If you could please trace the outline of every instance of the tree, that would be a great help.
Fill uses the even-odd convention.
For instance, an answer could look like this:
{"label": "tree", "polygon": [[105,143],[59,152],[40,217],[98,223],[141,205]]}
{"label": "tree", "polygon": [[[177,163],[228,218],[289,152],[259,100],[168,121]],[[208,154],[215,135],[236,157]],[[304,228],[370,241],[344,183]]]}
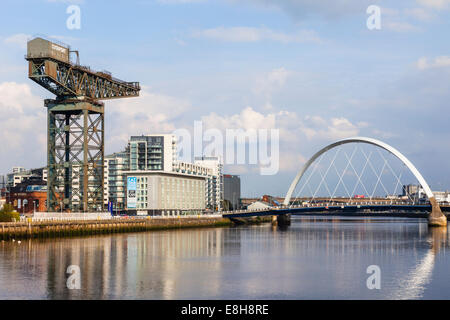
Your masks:
{"label": "tree", "polygon": [[20,214],[16,211],[14,209],[13,205],[9,204],[4,204],[3,208],[0,211],[0,222],[10,222],[19,221],[20,219]]}

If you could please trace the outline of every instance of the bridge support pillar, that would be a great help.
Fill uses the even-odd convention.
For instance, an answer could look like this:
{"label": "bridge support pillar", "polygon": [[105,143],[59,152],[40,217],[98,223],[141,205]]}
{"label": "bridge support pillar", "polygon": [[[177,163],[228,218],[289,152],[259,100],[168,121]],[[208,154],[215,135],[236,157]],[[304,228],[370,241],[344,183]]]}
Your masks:
{"label": "bridge support pillar", "polygon": [[292,215],[288,214],[277,215],[277,222],[278,226],[287,226],[291,225],[291,216]]}
{"label": "bridge support pillar", "polygon": [[443,214],[439,205],[434,197],[429,198],[432,208],[432,210],[429,216],[428,221],[428,225],[434,227],[438,227],[447,226],[447,217]]}
{"label": "bridge support pillar", "polygon": [[275,215],[272,216],[272,221],[271,222],[273,226],[277,226],[278,222],[277,221],[277,216]]}

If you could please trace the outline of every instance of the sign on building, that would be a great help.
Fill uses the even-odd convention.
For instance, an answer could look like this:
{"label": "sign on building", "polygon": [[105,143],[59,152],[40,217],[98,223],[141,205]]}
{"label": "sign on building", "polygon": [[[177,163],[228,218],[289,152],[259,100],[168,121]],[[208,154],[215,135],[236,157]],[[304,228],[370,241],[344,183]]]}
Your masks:
{"label": "sign on building", "polygon": [[136,192],[137,188],[137,178],[135,177],[128,177],[127,180],[127,208],[130,209],[134,209],[136,208],[137,198]]}

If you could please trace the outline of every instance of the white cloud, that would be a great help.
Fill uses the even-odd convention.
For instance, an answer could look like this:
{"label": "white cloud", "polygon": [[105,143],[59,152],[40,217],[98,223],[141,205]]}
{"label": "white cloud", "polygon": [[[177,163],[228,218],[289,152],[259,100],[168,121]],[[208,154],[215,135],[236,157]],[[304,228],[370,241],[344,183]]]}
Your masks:
{"label": "white cloud", "polygon": [[43,105],[43,100],[32,94],[29,84],[21,84],[13,82],[4,82],[0,84],[0,117],[0,134],[2,142],[0,145],[0,154],[4,155],[1,159],[0,163],[1,171],[7,172],[15,165],[20,165],[34,167],[44,164],[46,157],[46,111]]}
{"label": "white cloud", "polygon": [[368,126],[367,122],[359,122],[355,124],[343,117],[335,117],[328,119],[318,116],[308,116],[300,117],[296,112],[286,111],[281,111],[274,113],[262,113],[255,110],[251,107],[245,107],[240,113],[227,116],[222,116],[215,113],[210,114],[201,118],[204,124],[205,128],[215,128],[223,131],[227,129],[236,129],[240,128],[245,130],[252,129],[280,129],[280,139],[290,143],[298,140],[301,135],[301,140],[305,138],[309,140],[317,139],[326,140],[335,140],[358,135],[360,129]]}
{"label": "white cloud", "polygon": [[405,9],[405,14],[419,20],[424,21],[430,21],[435,18],[435,15],[429,10],[422,8],[412,8],[408,9]]}
{"label": "white cloud", "polygon": [[15,34],[8,37],[3,40],[4,43],[18,46],[19,47],[22,49],[26,48],[27,44],[27,41],[31,39],[32,36],[27,34],[19,33],[20,34]]}
{"label": "white cloud", "polygon": [[350,137],[355,136],[359,134],[360,128],[366,127],[368,123],[362,122],[355,124],[351,123],[349,120],[343,117],[327,119],[317,116],[305,116],[305,124],[302,129],[303,132],[308,139],[313,140],[311,139],[331,140],[331,141]]}
{"label": "white cloud", "polygon": [[155,133],[170,133],[176,129],[175,119],[191,108],[190,102],[166,95],[152,92],[149,87],[142,87],[139,97],[123,99],[108,102],[107,109],[108,114],[105,121],[111,122],[106,128],[107,132],[106,137],[106,147],[108,152],[122,150],[127,143],[131,135],[137,135]]}
{"label": "white cloud", "polygon": [[399,32],[411,32],[420,31],[421,29],[407,22],[391,21],[392,22],[387,22],[382,24],[382,28],[385,28],[392,31]]}
{"label": "white cloud", "polygon": [[354,124],[344,117],[327,119],[317,116],[309,116],[301,117],[295,112],[288,111],[270,112],[265,113],[254,110],[252,107],[246,107],[238,113],[226,116],[222,116],[215,113],[210,114],[201,118],[205,129],[218,129],[223,132],[227,129],[279,129],[280,142],[280,160],[279,167],[281,171],[290,171],[297,170],[300,164],[305,162],[305,158],[301,153],[305,146],[305,142],[312,145],[322,144],[325,141],[332,141],[359,135],[360,129],[368,126],[367,122],[361,122]]}
{"label": "white cloud", "polygon": [[450,66],[450,56],[439,56],[435,58],[433,59],[435,60],[428,62],[428,58],[424,57],[420,58],[416,63],[416,65],[419,70],[423,70],[431,68],[439,68],[446,67]]}
{"label": "white cloud", "polygon": [[242,129],[246,130],[251,129],[272,129],[276,128],[276,114],[263,114],[254,110],[252,107],[247,107],[238,114],[236,114],[229,116],[222,116],[215,113],[210,114],[201,118],[206,128],[213,128],[218,129],[223,131],[227,129]]}
{"label": "white cloud", "polygon": [[282,67],[271,70],[270,72],[264,74],[256,79],[255,84],[252,90],[253,93],[258,96],[262,96],[265,100],[266,109],[272,109],[271,100],[273,94],[284,86],[288,78],[292,73],[291,71],[287,70],[283,67]]}
{"label": "white cloud", "polygon": [[423,6],[439,10],[446,9],[449,7],[450,7],[450,0],[417,0],[418,3]]}
{"label": "white cloud", "polygon": [[294,33],[289,34],[277,31],[274,31],[265,27],[258,28],[252,27],[218,27],[197,31],[192,33],[192,36],[198,38],[202,38],[227,42],[250,42],[271,41],[283,43],[293,43],[313,42],[318,43],[323,42],[315,32],[310,30],[300,30]]}

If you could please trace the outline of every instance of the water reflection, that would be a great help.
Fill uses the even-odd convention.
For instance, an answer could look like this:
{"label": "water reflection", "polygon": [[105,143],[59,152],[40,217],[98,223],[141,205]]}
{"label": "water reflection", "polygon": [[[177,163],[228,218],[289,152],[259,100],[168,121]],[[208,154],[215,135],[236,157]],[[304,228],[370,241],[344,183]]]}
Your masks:
{"label": "water reflection", "polygon": [[[292,220],[292,225],[287,229],[274,228],[270,225],[230,228],[180,230],[40,241],[31,240],[20,243],[2,242],[0,246],[0,299],[7,299],[198,299],[380,299],[408,299],[423,298],[425,288],[431,298],[450,298],[450,283],[441,280],[448,279],[447,274],[438,270],[448,270],[450,262],[445,256],[449,241],[447,229],[428,229],[425,221],[410,219],[376,219],[304,217]],[[366,267],[372,264],[379,265],[382,271],[382,290],[368,290],[366,286]],[[81,290],[69,290],[66,285],[67,277],[66,270],[69,265],[79,265],[81,270]],[[441,267],[436,270],[437,262]]]}
{"label": "water reflection", "polygon": [[407,273],[405,278],[399,280],[399,288],[395,290],[391,297],[393,299],[418,299],[422,297],[426,288],[426,285],[430,283],[435,262],[436,257],[440,249],[445,248],[447,241],[447,228],[438,227],[440,228],[430,228],[428,231],[428,242],[430,247],[420,262],[411,272]]}
{"label": "water reflection", "polygon": [[[39,241],[34,240],[24,241],[20,244],[9,242],[2,242],[0,249],[1,260],[0,277],[0,298],[21,298],[31,294],[37,298],[58,299],[105,299],[127,297],[134,295],[144,298],[146,294],[154,294],[153,299],[173,299],[179,279],[183,277],[183,268],[179,268],[182,260],[184,269],[198,260],[209,270],[219,272],[221,255],[239,254],[240,244],[239,233],[233,233],[233,241],[224,246],[224,228],[182,232],[172,231],[128,234],[82,238]],[[67,277],[66,270],[69,265],[80,265],[82,290],[69,290],[66,285]],[[210,281],[209,285],[217,290],[221,286]],[[26,280],[32,280],[34,285],[31,291]]]}

